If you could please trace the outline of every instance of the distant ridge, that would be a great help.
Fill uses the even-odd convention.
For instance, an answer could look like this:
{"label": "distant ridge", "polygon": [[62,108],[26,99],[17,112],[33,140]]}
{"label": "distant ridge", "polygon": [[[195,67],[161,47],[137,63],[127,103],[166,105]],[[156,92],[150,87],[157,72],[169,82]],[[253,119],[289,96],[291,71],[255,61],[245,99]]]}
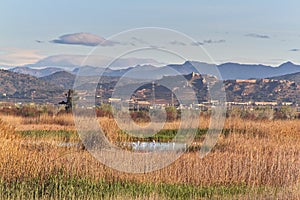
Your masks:
{"label": "distant ridge", "polygon": [[25,74],[37,77],[42,77],[47,76],[56,72],[60,71],[64,70],[63,69],[56,67],[48,67],[40,69],[38,69],[27,67],[15,67],[8,70],[10,71],[18,73]]}
{"label": "distant ridge", "polygon": [[[179,64],[171,64],[160,67],[156,67],[151,65],[137,65],[133,67],[123,68],[121,69],[96,67],[90,66],[84,66],[75,68],[71,73],[76,74],[80,71],[80,75],[85,76],[101,75],[108,76],[123,76],[125,73],[128,78],[148,79],[149,77],[159,79],[165,76],[185,75],[194,72],[198,72],[202,74],[208,74],[213,75],[221,79],[225,80],[248,79],[256,79],[280,76],[288,74],[300,72],[300,65],[297,65],[291,62],[286,62],[276,67],[258,64],[248,64],[230,63],[225,63],[218,65],[210,64],[202,62],[194,61],[186,61],[185,63]],[[11,69],[12,71],[25,74],[29,74],[34,76],[39,77],[47,76],[59,71],[63,71],[63,68],[56,68],[34,69],[27,67],[19,67]],[[129,72],[135,72],[133,73],[127,73]]]}
{"label": "distant ridge", "polygon": [[298,72],[300,72],[300,65],[296,65],[290,62],[287,62],[282,64],[277,67],[268,66],[264,65],[239,64],[237,63],[227,63],[219,65],[218,68],[223,78],[223,79],[228,80],[241,79],[260,78],[264,78],[283,75]]}

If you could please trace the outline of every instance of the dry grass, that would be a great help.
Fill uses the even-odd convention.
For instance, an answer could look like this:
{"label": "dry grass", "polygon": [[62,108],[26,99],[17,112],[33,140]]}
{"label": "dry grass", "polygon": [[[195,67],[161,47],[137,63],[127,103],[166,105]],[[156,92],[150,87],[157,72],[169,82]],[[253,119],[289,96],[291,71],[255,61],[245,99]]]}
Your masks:
{"label": "dry grass", "polygon": [[50,116],[46,114],[44,114],[37,117],[23,117],[8,115],[0,115],[0,117],[5,123],[9,124],[15,128],[15,130],[19,131],[30,130],[75,130],[74,121],[73,116],[70,114],[66,114]]}
{"label": "dry grass", "polygon": [[31,117],[23,118],[22,120],[22,124],[52,124],[64,126],[74,126],[74,122],[73,117],[71,114],[63,114],[50,116],[47,114],[43,114],[37,117]]}
{"label": "dry grass", "polygon": [[[186,184],[198,186],[213,186],[220,185],[224,186],[237,185],[245,185],[251,188],[260,187],[281,188],[275,192],[271,190],[272,195],[276,195],[284,199],[286,192],[291,195],[289,199],[297,199],[300,195],[299,187],[300,183],[300,120],[295,120],[285,121],[281,120],[273,121],[247,121],[237,118],[228,118],[224,127],[229,130],[229,134],[221,136],[212,152],[202,159],[199,157],[197,152],[186,153],[169,166],[160,170],[145,174],[129,174],[113,170],[103,165],[93,158],[87,151],[83,151],[73,148],[66,149],[57,147],[49,143],[31,144],[30,139],[23,139],[20,143],[20,138],[16,138],[12,126],[7,124],[16,122],[22,124],[27,119],[11,118],[8,117],[1,121],[1,137],[0,158],[2,161],[0,165],[0,171],[1,179],[7,181],[20,180],[28,178],[37,178],[41,180],[47,179],[50,174],[54,174],[60,171],[67,175],[79,177],[89,177],[93,179],[104,179],[108,181],[120,180],[123,181],[132,181],[146,183],[171,183]],[[118,129],[113,119],[102,118],[98,121],[113,141],[117,135],[115,134]],[[165,124],[165,129],[173,129],[177,127],[179,122],[174,122]],[[53,123],[55,127],[55,121],[47,118],[37,121],[48,124]],[[68,126],[72,127],[71,120],[64,117]],[[208,126],[208,119],[200,125],[203,128]]]}

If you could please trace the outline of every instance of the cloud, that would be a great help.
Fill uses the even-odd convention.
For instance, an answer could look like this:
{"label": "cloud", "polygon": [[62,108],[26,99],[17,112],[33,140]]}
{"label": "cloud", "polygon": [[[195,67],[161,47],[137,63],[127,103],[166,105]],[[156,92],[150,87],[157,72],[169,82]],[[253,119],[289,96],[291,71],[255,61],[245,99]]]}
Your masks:
{"label": "cloud", "polygon": [[40,43],[44,43],[44,41],[40,40],[35,40],[35,42]]}
{"label": "cloud", "polygon": [[173,45],[186,46],[186,44],[185,43],[180,41],[174,40],[175,41],[171,41],[170,44]]}
{"label": "cloud", "polygon": [[220,40],[214,40],[208,39],[210,40],[204,40],[203,43],[206,44],[211,44],[218,43],[222,43],[226,42],[226,41],[222,39]]}
{"label": "cloud", "polygon": [[141,44],[146,44],[146,45],[149,43],[140,38],[135,37],[131,37],[131,41],[132,40],[135,42],[137,42]]}
{"label": "cloud", "polygon": [[60,36],[58,39],[51,40],[50,42],[60,44],[80,45],[87,46],[95,46],[99,45],[104,46],[112,46],[120,43],[118,42],[107,40],[104,38],[103,37],[88,33],[74,33],[72,34],[68,34]]}
{"label": "cloud", "polygon": [[293,49],[288,50],[292,52],[296,52],[300,51],[300,49],[295,48]]}
{"label": "cloud", "polygon": [[191,45],[194,46],[201,46],[205,44],[202,42],[196,41],[198,42],[192,42]]}
{"label": "cloud", "polygon": [[11,66],[19,66],[27,64],[33,63],[45,57],[41,55],[40,56],[39,51],[30,49],[9,48],[3,48],[5,49],[0,49],[0,50],[2,53],[0,55],[0,65]]}
{"label": "cloud", "polygon": [[254,33],[250,33],[245,35],[246,37],[250,37],[264,39],[268,39],[271,37],[267,35],[263,35]]}
{"label": "cloud", "polygon": [[227,41],[223,39],[217,40],[207,39],[209,40],[204,40],[201,42],[198,41],[194,42],[191,43],[192,46],[201,46],[207,44],[214,44],[223,43]]}

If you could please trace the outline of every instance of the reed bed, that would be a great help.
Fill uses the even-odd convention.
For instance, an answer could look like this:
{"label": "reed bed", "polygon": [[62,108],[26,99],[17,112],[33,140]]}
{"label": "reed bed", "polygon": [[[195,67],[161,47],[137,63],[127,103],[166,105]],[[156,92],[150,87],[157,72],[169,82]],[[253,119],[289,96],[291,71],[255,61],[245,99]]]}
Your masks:
{"label": "reed bed", "polygon": [[[19,198],[26,197],[34,199],[63,198],[75,199],[88,197],[98,199],[132,198],[147,199],[199,199],[203,198],[228,199],[236,198],[241,199],[300,199],[300,120],[245,120],[233,117],[227,118],[224,128],[226,133],[221,134],[215,147],[206,157],[200,158],[198,152],[189,152],[184,154],[172,164],[160,170],[148,173],[134,174],[121,172],[107,167],[99,162],[86,151],[75,147],[63,148],[58,147],[49,140],[38,143],[39,137],[25,137],[15,130],[12,125],[17,120],[21,125],[25,121],[11,117],[0,121],[0,139],[1,143],[0,152],[0,198]],[[105,118],[100,118],[99,122],[112,142],[118,137],[118,128],[113,119]],[[174,129],[178,128],[179,121],[165,124],[165,129]],[[198,127],[202,129],[208,127],[209,120],[205,119]],[[50,122],[46,120],[42,123]]]}

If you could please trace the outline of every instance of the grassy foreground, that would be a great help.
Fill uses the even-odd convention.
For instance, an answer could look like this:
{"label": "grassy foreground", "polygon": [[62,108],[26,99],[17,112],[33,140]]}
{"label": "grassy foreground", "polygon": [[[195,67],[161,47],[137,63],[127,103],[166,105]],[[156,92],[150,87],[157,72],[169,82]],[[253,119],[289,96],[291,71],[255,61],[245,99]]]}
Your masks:
{"label": "grassy foreground", "polygon": [[[107,167],[95,160],[87,151],[74,147],[59,148],[56,143],[68,141],[80,141],[71,119],[64,117],[63,126],[61,126],[62,121],[52,118],[34,119],[20,118],[9,116],[2,116],[0,122],[0,182],[0,199],[300,199],[300,120],[281,120],[267,121],[244,120],[237,118],[228,118],[226,124],[217,144],[211,153],[202,159],[193,151],[184,154],[172,164],[160,170],[144,174],[131,174],[117,171]],[[118,130],[112,119],[100,118],[100,123],[104,128],[109,139],[113,141],[125,139],[124,134]],[[165,125],[164,130],[157,136],[165,140],[171,139],[178,124],[177,121]],[[203,132],[207,127],[208,122],[204,121],[199,127],[199,134],[195,141],[195,146],[201,146]]]}
{"label": "grassy foreground", "polygon": [[267,191],[267,188],[249,188],[246,186],[221,186],[199,187],[191,185],[168,184],[158,183],[160,184],[150,183],[141,183],[122,181],[107,182],[104,180],[95,181],[90,179],[84,179],[76,177],[66,177],[63,175],[54,175],[41,182],[39,179],[30,179],[22,181],[17,180],[13,182],[8,182],[0,181],[0,199],[60,199],[64,198],[69,199],[129,199],[196,199],[227,198],[235,196],[244,197],[250,197],[246,194],[255,193],[257,197]]}

